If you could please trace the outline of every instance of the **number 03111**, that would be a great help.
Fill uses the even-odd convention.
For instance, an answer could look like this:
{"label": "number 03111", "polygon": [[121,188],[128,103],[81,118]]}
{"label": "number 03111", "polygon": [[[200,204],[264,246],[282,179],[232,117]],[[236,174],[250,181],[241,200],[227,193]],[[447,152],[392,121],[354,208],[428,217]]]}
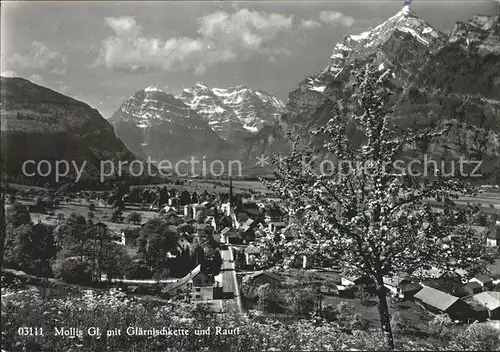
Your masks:
{"label": "number 03111", "polygon": [[18,335],[25,336],[43,336],[43,330],[42,328],[34,327],[19,327],[17,331],[18,333]]}

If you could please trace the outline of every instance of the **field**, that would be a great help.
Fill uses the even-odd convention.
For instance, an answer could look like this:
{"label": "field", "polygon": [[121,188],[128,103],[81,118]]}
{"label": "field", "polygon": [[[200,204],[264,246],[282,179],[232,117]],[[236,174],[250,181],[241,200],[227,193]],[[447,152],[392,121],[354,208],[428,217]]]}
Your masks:
{"label": "field", "polygon": [[[55,213],[53,216],[45,214],[35,213],[31,213],[31,218],[34,223],[41,221],[50,224],[56,224],[58,214],[63,214],[64,218],[68,218],[71,213],[75,212],[80,215],[87,217],[89,210],[85,200],[80,200],[80,203],[73,201],[69,203],[62,203],[51,210]],[[135,227],[135,225],[127,223],[126,221],[117,223],[110,221],[111,216],[113,209],[109,207],[95,207],[97,208],[91,212],[94,213],[93,221],[96,222],[100,221],[106,224],[111,232],[120,233],[124,228]],[[124,219],[127,219],[128,214],[132,212],[138,212],[142,217],[142,221],[146,221],[152,219],[158,215],[156,211],[148,210],[142,207],[129,205],[123,212]],[[33,204],[33,200],[21,199],[20,202],[26,204]]]}
{"label": "field", "polygon": [[[186,181],[183,185],[167,184],[137,186],[140,187],[145,187],[149,188],[154,187],[161,187],[165,186],[169,189],[175,189],[181,191],[186,190],[190,192],[196,191],[198,193],[203,193],[204,191],[218,193],[229,193],[229,180],[211,180],[191,179]],[[234,193],[253,192],[251,193],[272,195],[272,192],[268,189],[259,181],[232,180]]]}

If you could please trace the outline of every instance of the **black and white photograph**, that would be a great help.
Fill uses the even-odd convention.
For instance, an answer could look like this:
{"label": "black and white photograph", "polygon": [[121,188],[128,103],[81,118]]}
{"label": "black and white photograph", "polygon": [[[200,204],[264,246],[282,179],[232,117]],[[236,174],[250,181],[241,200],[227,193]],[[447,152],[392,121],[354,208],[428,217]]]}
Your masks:
{"label": "black and white photograph", "polygon": [[264,0],[252,1],[66,1],[1,1],[0,6],[0,110],[1,352],[154,351],[500,351],[500,1],[431,1],[427,0],[349,1]]}

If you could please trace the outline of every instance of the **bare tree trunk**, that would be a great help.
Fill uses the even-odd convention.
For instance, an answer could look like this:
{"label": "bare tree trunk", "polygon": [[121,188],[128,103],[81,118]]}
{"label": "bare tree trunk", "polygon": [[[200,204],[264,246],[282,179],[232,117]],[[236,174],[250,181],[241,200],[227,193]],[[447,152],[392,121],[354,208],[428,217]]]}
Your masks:
{"label": "bare tree trunk", "polygon": [[377,282],[377,295],[379,299],[379,304],[378,304],[381,326],[381,328],[383,333],[387,348],[394,351],[394,341],[390,321],[390,317],[389,308],[387,302],[387,293],[383,283]]}

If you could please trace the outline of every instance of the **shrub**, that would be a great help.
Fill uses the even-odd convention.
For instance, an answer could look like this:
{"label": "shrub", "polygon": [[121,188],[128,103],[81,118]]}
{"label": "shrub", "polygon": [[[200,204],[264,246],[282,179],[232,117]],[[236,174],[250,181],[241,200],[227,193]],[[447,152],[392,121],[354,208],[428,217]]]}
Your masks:
{"label": "shrub", "polygon": [[6,224],[14,228],[23,225],[28,224],[31,220],[30,215],[26,207],[22,204],[16,201],[12,206],[6,209],[6,218],[5,220]]}
{"label": "shrub", "polygon": [[95,211],[96,207],[94,203],[93,202],[89,202],[88,207],[89,210],[91,211]]}
{"label": "shrub", "polygon": [[129,223],[131,222],[135,224],[139,224],[142,220],[142,217],[140,213],[136,212],[132,212],[128,215],[128,219],[127,219]]}
{"label": "shrub", "polygon": [[499,331],[490,325],[482,323],[474,323],[466,328],[466,330],[457,336],[455,341],[460,345],[461,349],[467,350],[478,351],[496,351],[500,350],[500,335]]}
{"label": "shrub", "polygon": [[133,262],[125,268],[125,275],[127,279],[151,279],[153,276],[153,274],[146,264],[143,263]]}
{"label": "shrub", "polygon": [[306,289],[301,289],[289,291],[286,295],[285,298],[287,305],[295,315],[307,315],[313,311],[316,303],[317,298],[315,292],[313,288],[304,288]]}
{"label": "shrub", "polygon": [[411,323],[408,320],[402,313],[398,311],[393,314],[391,318],[391,326],[394,332],[400,332],[405,330],[412,329]]}
{"label": "shrub", "polygon": [[443,338],[448,336],[450,332],[449,333],[449,328],[453,323],[453,322],[450,317],[446,314],[435,315],[434,319],[429,322],[429,332],[430,334],[440,338]]}
{"label": "shrub", "polygon": [[14,204],[16,200],[16,196],[14,194],[10,194],[9,197],[9,202],[10,204]]}
{"label": "shrub", "polygon": [[79,258],[71,257],[56,262],[53,267],[54,277],[63,279],[66,283],[83,284],[87,284],[91,283],[92,279],[92,272],[91,265],[84,261],[80,261]]}
{"label": "shrub", "polygon": [[54,201],[52,197],[48,196],[42,198],[42,202],[45,208],[49,208],[49,209],[53,207],[54,205]]}
{"label": "shrub", "polygon": [[115,209],[111,215],[111,222],[119,222],[122,218],[122,211],[118,209]]}
{"label": "shrub", "polygon": [[35,209],[32,209],[36,212],[44,213],[45,211],[45,205],[41,198],[40,197],[36,197],[35,199],[35,203],[33,207]]}

